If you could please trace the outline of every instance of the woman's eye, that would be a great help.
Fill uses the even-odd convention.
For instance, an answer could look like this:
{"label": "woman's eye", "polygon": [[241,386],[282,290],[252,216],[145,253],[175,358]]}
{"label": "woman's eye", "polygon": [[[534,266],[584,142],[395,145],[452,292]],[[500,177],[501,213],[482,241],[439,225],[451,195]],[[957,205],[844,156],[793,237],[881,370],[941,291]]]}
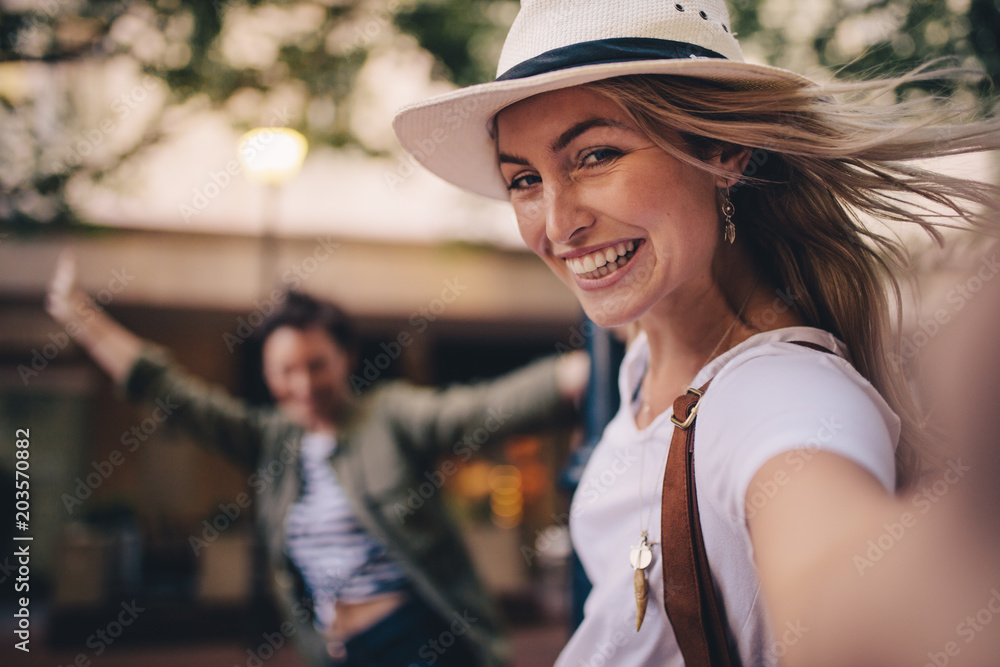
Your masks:
{"label": "woman's eye", "polygon": [[528,173],[526,174],[520,174],[514,177],[508,187],[508,191],[521,190],[526,189],[533,185],[541,182],[540,177],[536,174]]}
{"label": "woman's eye", "polygon": [[584,154],[579,163],[583,166],[592,166],[604,164],[620,156],[621,152],[615,149],[603,147],[592,150]]}

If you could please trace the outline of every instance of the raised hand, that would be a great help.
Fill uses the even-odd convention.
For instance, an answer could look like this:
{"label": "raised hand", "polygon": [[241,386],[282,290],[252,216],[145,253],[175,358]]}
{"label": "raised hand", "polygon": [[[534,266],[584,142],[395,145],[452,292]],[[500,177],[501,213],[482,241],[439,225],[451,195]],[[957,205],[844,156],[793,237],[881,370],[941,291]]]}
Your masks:
{"label": "raised hand", "polygon": [[77,285],[76,260],[71,250],[65,250],[60,253],[51,279],[49,283],[45,304],[47,312],[56,320],[63,324],[73,321],[77,315],[80,304],[86,302],[88,298]]}
{"label": "raised hand", "polygon": [[66,327],[66,332],[117,382],[122,381],[141,351],[142,340],[113,320],[100,307],[89,307],[92,303],[89,297],[77,284],[76,261],[72,251],[66,250],[59,255],[47,292],[45,306],[48,313],[58,322]]}

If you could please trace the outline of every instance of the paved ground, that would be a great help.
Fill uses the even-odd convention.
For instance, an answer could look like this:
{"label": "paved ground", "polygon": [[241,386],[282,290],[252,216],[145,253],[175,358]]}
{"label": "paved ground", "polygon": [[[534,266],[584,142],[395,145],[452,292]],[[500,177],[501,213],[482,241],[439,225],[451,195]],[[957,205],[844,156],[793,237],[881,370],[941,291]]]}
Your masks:
{"label": "paved ground", "polygon": [[[0,665],[7,667],[269,667],[304,667],[293,649],[281,647],[272,655],[261,651],[262,662],[252,661],[246,649],[234,643],[195,643],[167,646],[110,645],[98,656],[95,652],[104,645],[98,640],[89,648],[84,645],[70,649],[51,649],[45,645],[42,630],[33,625],[29,654],[15,649],[10,614],[4,613],[4,618],[0,619]],[[515,658],[514,667],[551,667],[561,647],[566,642],[566,633],[561,627],[517,628],[512,636]]]}

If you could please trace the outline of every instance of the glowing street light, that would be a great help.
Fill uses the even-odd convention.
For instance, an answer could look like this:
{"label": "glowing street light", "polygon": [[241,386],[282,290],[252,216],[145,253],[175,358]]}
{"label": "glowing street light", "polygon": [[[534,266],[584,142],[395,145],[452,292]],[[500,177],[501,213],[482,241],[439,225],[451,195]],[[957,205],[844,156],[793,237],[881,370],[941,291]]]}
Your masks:
{"label": "glowing street light", "polygon": [[254,182],[276,186],[282,185],[295,176],[300,170],[308,149],[308,143],[304,136],[293,129],[277,127],[259,127],[251,130],[242,135],[238,143],[238,157],[248,178]]}

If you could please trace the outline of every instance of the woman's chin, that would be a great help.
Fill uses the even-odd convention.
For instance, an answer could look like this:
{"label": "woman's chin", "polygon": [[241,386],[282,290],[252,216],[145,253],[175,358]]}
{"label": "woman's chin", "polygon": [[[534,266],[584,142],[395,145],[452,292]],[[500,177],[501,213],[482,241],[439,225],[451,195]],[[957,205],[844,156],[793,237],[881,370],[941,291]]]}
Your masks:
{"label": "woman's chin", "polygon": [[304,427],[309,428],[313,427],[316,421],[316,413],[308,405],[299,403],[287,403],[279,405],[284,414],[293,421]]}
{"label": "woman's chin", "polygon": [[629,304],[624,304],[620,302],[607,300],[593,301],[584,297],[580,301],[585,313],[589,319],[602,328],[613,328],[628,324],[636,320],[642,313]]}

